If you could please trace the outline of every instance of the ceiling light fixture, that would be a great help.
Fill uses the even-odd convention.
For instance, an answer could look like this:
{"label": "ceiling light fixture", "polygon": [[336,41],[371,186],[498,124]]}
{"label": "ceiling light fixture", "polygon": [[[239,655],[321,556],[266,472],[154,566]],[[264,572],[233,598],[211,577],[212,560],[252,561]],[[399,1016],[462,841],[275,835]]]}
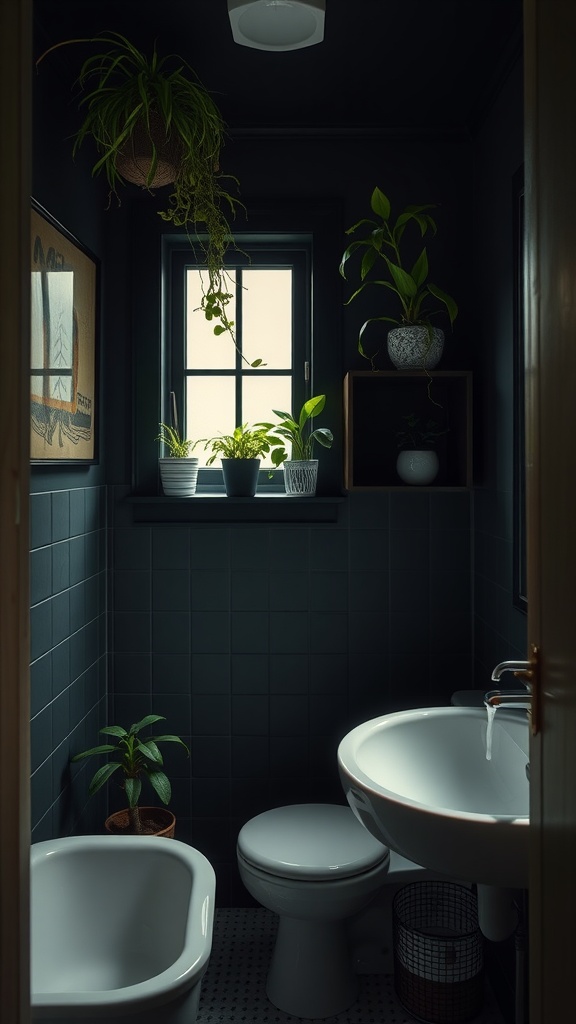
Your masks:
{"label": "ceiling light fixture", "polygon": [[276,51],[292,50],[309,46],[319,43],[323,40],[324,32],[325,0],[228,0],[228,10],[234,41],[241,45],[263,50]]}

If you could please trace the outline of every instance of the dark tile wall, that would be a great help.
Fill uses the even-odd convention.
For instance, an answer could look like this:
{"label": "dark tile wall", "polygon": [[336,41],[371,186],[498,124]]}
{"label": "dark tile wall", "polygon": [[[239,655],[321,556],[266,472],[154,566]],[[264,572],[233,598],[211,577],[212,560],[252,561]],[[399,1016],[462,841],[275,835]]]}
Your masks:
{"label": "dark tile wall", "polygon": [[[475,417],[474,432],[476,438],[474,508],[474,653],[476,686],[489,689],[491,670],[501,660],[527,657],[526,615],[514,606],[512,577],[514,533],[513,505],[514,315],[515,251],[513,229],[515,196],[514,179],[523,159],[522,121],[518,114],[522,107],[522,70],[520,62],[506,84],[474,143],[474,192],[476,204],[475,240],[475,278],[482,301],[478,306],[479,335],[475,356]],[[496,236],[502,241],[494,245]]]}
{"label": "dark tile wall", "polygon": [[112,558],[111,651],[111,713],[116,724],[125,725],[150,712],[167,716],[166,728],[191,744],[190,762],[176,746],[167,753],[179,837],[188,839],[208,856],[217,870],[219,904],[240,906],[250,901],[236,875],[235,844],[238,829],[249,817],[272,806],[290,802],[344,799],[337,774],[336,752],[339,739],[358,722],[403,707],[449,701],[451,692],[471,685],[471,590],[469,492],[397,492],[349,495],[335,524],[130,525],[122,502],[116,503]]}
{"label": "dark tile wall", "polygon": [[33,493],[30,498],[31,700],[31,819],[33,843],[67,834],[101,830],[105,802],[97,797],[87,802],[87,772],[83,766],[74,767],[75,780],[72,786],[71,755],[96,743],[98,729],[104,724],[107,682],[106,661],[106,530],[105,487],[95,486]]}

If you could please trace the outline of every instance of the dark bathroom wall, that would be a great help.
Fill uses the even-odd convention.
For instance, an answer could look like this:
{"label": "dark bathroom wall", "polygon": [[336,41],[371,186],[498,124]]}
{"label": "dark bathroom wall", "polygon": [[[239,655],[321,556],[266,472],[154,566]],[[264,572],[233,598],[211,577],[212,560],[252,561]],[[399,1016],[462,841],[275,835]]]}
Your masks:
{"label": "dark bathroom wall", "polygon": [[[104,343],[100,335],[97,357],[100,386],[96,466],[35,465],[31,466],[30,549],[31,636],[31,764],[32,840],[38,841],[73,832],[100,830],[105,804],[101,799],[88,802],[84,772],[72,788],[69,755],[94,744],[99,726],[104,725],[107,682],[106,591],[107,538],[106,533],[105,458],[102,441],[105,401],[101,370],[104,359]],[[102,258],[101,216],[106,202],[101,186],[92,180],[85,156],[72,161],[70,137],[73,127],[69,79],[44,74],[43,65],[34,78],[34,125],[33,198],[93,253],[99,264]],[[42,35],[36,32],[35,53],[42,52]],[[100,299],[105,299],[105,279],[100,275]]]}
{"label": "dark bathroom wall", "polygon": [[489,688],[492,668],[502,659],[526,657],[526,615],[513,604],[514,503],[513,498],[514,462],[514,294],[515,272],[514,227],[514,179],[523,161],[522,102],[522,67],[519,61],[474,142],[474,272],[477,296],[478,336],[474,360],[476,406],[475,429],[474,548],[474,657],[476,686]]}
{"label": "dark bathroom wall", "polygon": [[[150,711],[167,716],[166,728],[183,736],[192,748],[189,762],[176,747],[167,753],[179,834],[199,847],[217,868],[219,905],[242,905],[250,901],[236,874],[235,844],[238,829],[252,814],[282,803],[316,800],[344,801],[335,760],[338,741],[356,723],[394,709],[449,700],[452,691],[472,685],[470,494],[466,491],[349,493],[341,502],[336,523],[267,523],[140,524],[132,522],[132,506],[124,501],[131,487],[130,401],[110,403],[108,430],[115,437],[110,502],[112,528],[110,646],[113,652],[110,680],[111,717],[123,726]],[[230,143],[230,158],[248,207],[276,200],[279,207],[332,203],[337,212],[332,252],[327,253],[332,281],[320,300],[336,324],[317,360],[330,380],[329,420],[340,440],[331,455],[333,492],[342,496],[342,381],[347,369],[367,367],[356,351],[356,338],[365,311],[343,308],[348,292],[337,271],[348,225],[368,213],[370,193],[378,183],[400,209],[410,202],[439,202],[435,278],[460,299],[461,321],[446,346],[445,367],[467,369],[474,323],[468,295],[470,288],[460,257],[469,228],[457,214],[469,190],[470,150],[468,143],[261,139]],[[127,345],[133,356],[121,359],[113,386],[119,397],[131,394],[133,366],[158,395],[157,358],[143,365],[146,350],[137,310],[147,302],[144,330],[148,338],[158,330],[160,281],[147,278],[145,290],[129,270],[135,257],[115,257],[114,300],[106,313],[115,348]],[[138,227],[142,196],[107,223],[107,251],[137,253],[146,269],[151,233]],[[157,396],[148,412],[150,438],[157,423]],[[123,338],[127,323],[126,302],[133,307],[132,331]],[[115,806],[122,795],[110,794]]]}

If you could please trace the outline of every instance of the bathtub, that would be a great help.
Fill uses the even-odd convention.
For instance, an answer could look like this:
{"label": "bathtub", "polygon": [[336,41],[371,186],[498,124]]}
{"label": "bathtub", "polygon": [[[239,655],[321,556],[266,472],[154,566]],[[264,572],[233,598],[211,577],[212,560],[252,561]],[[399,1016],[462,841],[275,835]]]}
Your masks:
{"label": "bathtub", "polygon": [[105,835],[64,838],[35,844],[31,846],[31,999],[32,1021],[50,1021],[54,1024],[143,1024],[191,1024],[196,1020],[201,982],[211,951],[216,875],[203,854],[183,842],[167,838]]}

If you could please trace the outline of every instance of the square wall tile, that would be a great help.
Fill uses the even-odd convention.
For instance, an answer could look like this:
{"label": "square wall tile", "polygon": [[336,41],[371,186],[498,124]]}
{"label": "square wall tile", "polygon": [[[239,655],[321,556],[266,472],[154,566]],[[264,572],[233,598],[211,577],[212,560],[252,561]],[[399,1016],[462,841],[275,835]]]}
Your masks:
{"label": "square wall tile", "polygon": [[386,571],[374,571],[365,570],[361,571],[351,571],[347,576],[349,592],[349,606],[351,611],[378,611],[385,614],[389,606],[390,574]]}
{"label": "square wall tile", "polygon": [[359,571],[366,570],[374,572],[389,570],[389,542],[390,536],[388,530],[363,529],[365,530],[351,530],[350,535],[350,562],[349,567],[351,571]]}
{"label": "square wall tile", "polygon": [[191,640],[190,617],[186,611],[152,611],[152,651],[156,654],[172,653],[190,653]]}
{"label": "square wall tile", "polygon": [[323,653],[325,654],[310,654],[310,693],[323,696],[329,699],[336,694],[342,695],[347,693],[348,685],[348,662],[339,654]]}
{"label": "square wall tile", "polygon": [[231,573],[231,607],[233,611],[258,611],[267,610],[269,605],[269,596],[268,589],[269,573],[261,571],[240,570]]}
{"label": "square wall tile", "polygon": [[151,575],[148,570],[115,570],[113,574],[113,596],[114,608],[121,612],[149,612],[151,605]]}
{"label": "square wall tile", "polygon": [[238,611],[231,614],[231,653],[267,653],[269,644],[268,631],[268,614],[264,612],[244,612]]}
{"label": "square wall tile", "polygon": [[348,530],[311,529],[310,540],[310,569],[315,570],[346,570],[348,566]]}
{"label": "square wall tile", "polygon": [[293,528],[279,527],[271,530],[271,537],[269,559],[269,566],[271,570],[294,570],[296,566],[302,571],[308,569],[310,530],[303,526],[297,529]]}
{"label": "square wall tile", "polygon": [[190,531],[190,566],[192,570],[204,569],[213,570],[230,568],[230,530],[224,527],[216,528],[194,526]]}
{"label": "square wall tile", "polygon": [[160,611],[189,611],[190,605],[190,576],[187,571],[179,570],[158,570],[154,569],[152,573],[152,606],[155,612]]}
{"label": "square wall tile", "polygon": [[190,565],[190,532],[188,527],[174,525],[169,527],[154,527],[151,531],[151,547],[152,567],[156,570],[187,570]]}
{"label": "square wall tile", "polygon": [[191,688],[193,693],[228,693],[230,689],[230,656],[226,653],[194,653],[191,658]]}
{"label": "square wall tile", "polygon": [[309,725],[308,696],[294,695],[286,696],[273,694],[270,698],[270,736],[293,736],[302,737],[308,735]]}
{"label": "square wall tile", "polygon": [[270,653],[275,654],[293,654],[304,653],[308,652],[309,634],[309,617],[307,612],[274,612],[270,613]]}
{"label": "square wall tile", "polygon": [[207,695],[193,694],[192,699],[192,731],[195,736],[229,736],[231,731],[230,708],[230,696],[226,694],[211,694]]}
{"label": "square wall tile", "polygon": [[190,597],[190,605],[193,610],[202,611],[228,611],[230,607],[230,572],[226,569],[194,569],[189,573]]}
{"label": "square wall tile", "polygon": [[270,673],[270,693],[286,695],[297,694],[307,694],[309,685],[309,676],[311,661],[307,653],[294,654],[285,653],[283,654],[271,654],[269,663]]}
{"label": "square wall tile", "polygon": [[150,695],[151,690],[151,684],[150,653],[117,653],[113,654],[113,676],[112,681],[114,690],[118,692]]}
{"label": "square wall tile", "polygon": [[267,654],[232,654],[231,659],[231,688],[233,694],[267,694],[269,687],[269,660]]}
{"label": "square wall tile", "polygon": [[228,613],[215,611],[193,611],[191,615],[191,647],[193,654],[223,654],[230,652],[230,617]]}
{"label": "square wall tile", "polygon": [[305,571],[289,571],[275,570],[269,573],[270,610],[275,611],[303,611],[309,608],[309,574]]}
{"label": "square wall tile", "polygon": [[348,606],[348,573],[340,572],[319,571],[310,573],[310,607],[315,611],[346,611]]}
{"label": "square wall tile", "polygon": [[269,697],[262,695],[232,695],[232,734],[238,736],[267,736],[269,729]]}
{"label": "square wall tile", "polygon": [[157,696],[168,694],[189,694],[191,673],[190,656],[186,653],[174,654],[170,653],[152,654],[152,693]]}
{"label": "square wall tile", "polygon": [[54,491],[51,496],[52,512],[52,543],[70,538],[70,514],[69,491]]}
{"label": "square wall tile", "polygon": [[36,604],[41,601],[46,599],[52,595],[52,568],[51,547],[42,547],[30,552],[30,600],[31,604]]}
{"label": "square wall tile", "polygon": [[32,550],[52,543],[52,505],[50,493],[39,493],[30,495],[30,543]]}
{"label": "square wall tile", "polygon": [[233,570],[267,570],[269,565],[268,554],[268,530],[263,527],[248,527],[240,529],[233,528],[230,532],[230,565]]}
{"label": "square wall tile", "polygon": [[246,778],[263,780],[267,778],[269,771],[269,746],[267,736],[247,735],[233,735],[232,740],[232,776],[235,781]]}
{"label": "square wall tile", "polygon": [[412,490],[407,492],[402,491],[390,492],[390,524],[391,530],[416,530],[429,528],[430,501],[428,492],[420,492]]}
{"label": "square wall tile", "polygon": [[131,528],[115,528],[113,532],[113,557],[115,570],[149,570],[151,566],[151,529],[139,527]]}
{"label": "square wall tile", "polygon": [[318,611],[310,613],[310,652],[317,654],[334,654],[338,653],[346,654],[348,649],[348,615],[343,612]]}

